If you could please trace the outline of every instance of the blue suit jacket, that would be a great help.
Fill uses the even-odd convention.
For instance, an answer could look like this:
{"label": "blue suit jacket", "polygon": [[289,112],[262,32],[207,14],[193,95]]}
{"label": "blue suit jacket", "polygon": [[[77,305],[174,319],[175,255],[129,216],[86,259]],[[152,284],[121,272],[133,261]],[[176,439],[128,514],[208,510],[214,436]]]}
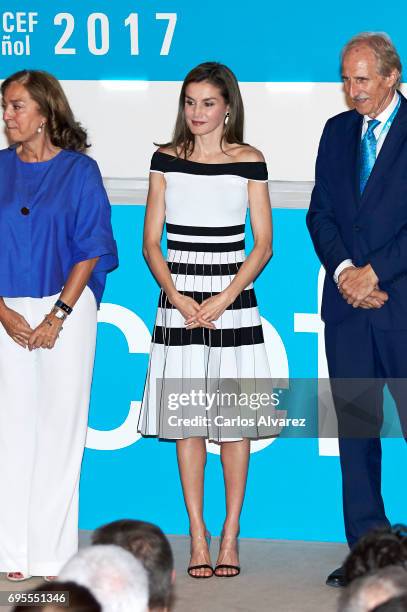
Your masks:
{"label": "blue suit jacket", "polygon": [[343,260],[350,258],[358,267],[370,263],[379,278],[379,286],[388,292],[390,300],[381,308],[364,311],[371,319],[373,325],[382,329],[407,329],[407,101],[401,94],[401,105],[382,146],[362,196],[359,190],[360,144],[363,117],[354,110],[342,113],[328,120],[321,138],[316,165],[315,184],[307,217],[307,223],[317,254],[327,273],[324,286],[321,315],[325,322],[339,322],[359,310],[347,304],[340,294],[333,280],[334,271]]}

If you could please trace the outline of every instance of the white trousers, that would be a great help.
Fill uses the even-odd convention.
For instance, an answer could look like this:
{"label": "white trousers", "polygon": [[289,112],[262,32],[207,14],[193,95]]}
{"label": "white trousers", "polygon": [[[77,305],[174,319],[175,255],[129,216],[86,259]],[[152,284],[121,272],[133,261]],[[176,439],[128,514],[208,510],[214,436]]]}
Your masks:
{"label": "white trousers", "polygon": [[[19,571],[30,575],[56,575],[69,558],[76,553],[78,546],[78,492],[81,464],[86,438],[89,400],[93,369],[96,337],[97,309],[93,293],[87,286],[67,319],[53,349],[36,349],[31,352],[15,343],[0,324],[0,571],[7,572]],[[41,298],[4,298],[6,305],[24,316],[33,329],[37,326],[55,302],[57,295]]]}

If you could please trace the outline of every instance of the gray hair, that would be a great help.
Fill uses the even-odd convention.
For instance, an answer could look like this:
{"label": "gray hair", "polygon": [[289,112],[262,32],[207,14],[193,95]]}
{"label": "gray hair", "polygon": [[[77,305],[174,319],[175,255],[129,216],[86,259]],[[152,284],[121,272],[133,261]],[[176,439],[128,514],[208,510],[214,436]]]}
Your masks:
{"label": "gray hair", "polygon": [[338,612],[367,612],[382,603],[393,597],[407,593],[407,571],[399,566],[391,565],[356,579],[352,581],[348,587],[342,593],[338,603]]}
{"label": "gray hair", "polygon": [[94,545],[94,546],[82,549],[68,561],[59,574],[59,579],[65,581],[72,581],[88,588],[101,605],[103,612],[146,612],[148,608],[148,579],[146,571],[140,562],[129,552],[115,545]]}
{"label": "gray hair", "polygon": [[395,86],[396,89],[400,84],[402,72],[402,64],[398,53],[390,38],[386,33],[376,32],[363,32],[353,37],[344,47],[341,54],[341,63],[348,52],[353,49],[360,46],[366,46],[374,52],[378,65],[378,73],[382,76],[389,76],[393,70],[397,70],[398,76]]}

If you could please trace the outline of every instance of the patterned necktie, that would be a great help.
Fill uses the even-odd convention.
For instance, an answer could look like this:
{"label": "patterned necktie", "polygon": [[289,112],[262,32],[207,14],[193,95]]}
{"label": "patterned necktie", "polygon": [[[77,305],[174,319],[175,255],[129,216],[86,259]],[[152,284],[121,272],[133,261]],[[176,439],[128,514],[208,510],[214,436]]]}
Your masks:
{"label": "patterned necktie", "polygon": [[361,155],[360,178],[360,193],[362,194],[376,160],[376,150],[377,142],[373,131],[380,121],[373,119],[368,121],[367,126],[368,124],[367,130],[361,142]]}

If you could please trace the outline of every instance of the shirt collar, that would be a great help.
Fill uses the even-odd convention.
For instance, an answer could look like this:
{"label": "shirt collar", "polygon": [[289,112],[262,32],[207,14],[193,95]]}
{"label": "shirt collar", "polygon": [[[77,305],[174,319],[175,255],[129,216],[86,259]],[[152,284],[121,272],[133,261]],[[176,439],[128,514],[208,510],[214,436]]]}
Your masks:
{"label": "shirt collar", "polygon": [[[398,91],[395,91],[392,101],[390,103],[375,119],[384,125],[393,112],[397,105],[399,97]],[[368,115],[364,115],[364,124],[365,124],[372,119]]]}

